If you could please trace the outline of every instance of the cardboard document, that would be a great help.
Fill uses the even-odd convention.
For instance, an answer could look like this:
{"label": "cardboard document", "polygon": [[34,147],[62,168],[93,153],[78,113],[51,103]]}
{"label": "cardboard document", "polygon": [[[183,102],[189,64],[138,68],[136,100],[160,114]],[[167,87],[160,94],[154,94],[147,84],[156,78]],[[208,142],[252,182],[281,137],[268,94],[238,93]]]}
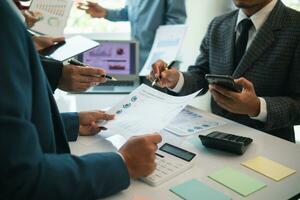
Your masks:
{"label": "cardboard document", "polygon": [[33,12],[36,12],[41,13],[41,20],[40,20],[30,29],[39,33],[40,33],[53,36],[62,36],[64,32],[64,29],[67,23],[68,18],[73,4],[73,0],[50,0],[52,1],[46,0],[33,0],[30,6],[29,10]]}
{"label": "cardboard document", "polygon": [[255,158],[242,163],[241,164],[246,167],[251,169],[268,177],[276,181],[279,181],[290,175],[294,174],[296,171],[278,163],[268,159],[261,156],[259,156]]}
{"label": "cardboard document", "polygon": [[188,200],[230,200],[231,198],[227,196],[220,192],[213,189],[201,182],[195,179],[192,179],[170,189],[170,191],[174,193],[183,199]]}
{"label": "cardboard document", "polygon": [[217,171],[208,176],[210,178],[223,185],[236,192],[245,197],[267,186],[266,185],[266,184],[255,179],[231,168],[225,168]]}

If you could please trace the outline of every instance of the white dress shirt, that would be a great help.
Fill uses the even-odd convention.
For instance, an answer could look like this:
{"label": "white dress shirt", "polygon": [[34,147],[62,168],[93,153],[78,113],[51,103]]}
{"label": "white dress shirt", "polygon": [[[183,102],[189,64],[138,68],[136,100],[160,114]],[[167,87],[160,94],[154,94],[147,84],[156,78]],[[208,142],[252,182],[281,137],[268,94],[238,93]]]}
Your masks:
{"label": "white dress shirt", "polygon": [[[260,29],[267,19],[269,15],[274,8],[277,2],[277,0],[273,0],[263,8],[253,15],[250,18],[254,26],[249,30],[249,34],[248,38],[247,49],[251,44],[257,33]],[[267,118],[267,107],[266,102],[264,98],[259,97],[260,103],[260,112],[257,117],[252,117],[250,118],[258,120],[262,122],[266,122]],[[236,33],[236,41],[239,36],[241,31],[239,25],[240,23],[243,19],[248,18],[241,8],[239,11],[235,29]],[[171,91],[178,93],[180,92],[184,84],[184,78],[183,74],[179,71],[180,75],[179,80],[177,84],[174,89],[168,89]]]}

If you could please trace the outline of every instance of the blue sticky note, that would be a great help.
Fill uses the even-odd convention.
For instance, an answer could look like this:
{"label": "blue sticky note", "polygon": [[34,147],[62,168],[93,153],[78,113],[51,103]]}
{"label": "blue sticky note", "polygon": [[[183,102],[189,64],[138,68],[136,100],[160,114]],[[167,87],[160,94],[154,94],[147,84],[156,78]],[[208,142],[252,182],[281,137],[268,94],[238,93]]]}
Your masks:
{"label": "blue sticky note", "polygon": [[170,189],[170,191],[174,193],[180,197],[185,200],[231,200],[231,198],[227,196],[226,196],[222,193],[211,188],[205,184],[195,179],[192,179]]}

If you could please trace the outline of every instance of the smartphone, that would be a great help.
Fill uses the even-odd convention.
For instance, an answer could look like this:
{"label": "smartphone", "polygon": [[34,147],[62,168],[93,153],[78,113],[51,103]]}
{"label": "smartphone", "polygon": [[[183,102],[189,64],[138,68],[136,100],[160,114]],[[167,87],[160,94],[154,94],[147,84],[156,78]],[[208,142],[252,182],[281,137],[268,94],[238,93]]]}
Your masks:
{"label": "smartphone", "polygon": [[205,77],[209,84],[215,84],[230,90],[236,92],[242,92],[243,88],[242,86],[235,83],[233,78],[231,76],[225,75],[224,75],[206,74]]}

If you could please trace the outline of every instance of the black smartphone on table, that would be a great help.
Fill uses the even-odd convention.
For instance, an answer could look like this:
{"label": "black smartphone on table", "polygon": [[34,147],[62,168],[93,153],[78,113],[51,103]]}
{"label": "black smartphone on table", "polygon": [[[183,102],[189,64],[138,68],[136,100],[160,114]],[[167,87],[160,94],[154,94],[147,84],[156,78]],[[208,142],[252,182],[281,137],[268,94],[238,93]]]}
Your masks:
{"label": "black smartphone on table", "polygon": [[210,74],[206,74],[205,77],[209,84],[213,84],[218,85],[225,88],[235,92],[242,92],[243,88],[242,86],[235,83],[233,78],[231,76],[227,75],[220,75]]}

